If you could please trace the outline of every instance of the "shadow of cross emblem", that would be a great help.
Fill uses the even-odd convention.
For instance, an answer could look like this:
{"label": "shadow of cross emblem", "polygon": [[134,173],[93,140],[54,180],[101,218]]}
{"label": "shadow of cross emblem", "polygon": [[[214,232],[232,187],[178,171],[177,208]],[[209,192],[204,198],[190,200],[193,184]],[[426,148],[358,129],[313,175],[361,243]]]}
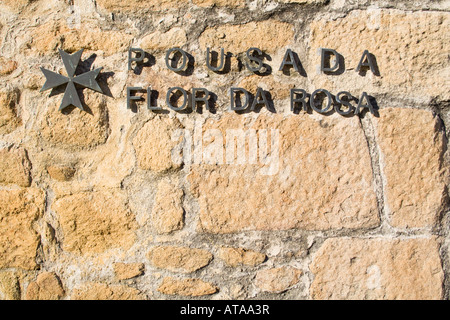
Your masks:
{"label": "shadow of cross emblem", "polygon": [[98,92],[103,93],[96,80],[102,68],[98,68],[79,75],[75,75],[76,69],[80,61],[83,49],[71,54],[59,49],[59,52],[64,64],[67,73],[67,77],[41,67],[41,70],[46,78],[46,81],[40,91],[46,91],[61,86],[66,85],[65,92],[59,110],[62,110],[68,106],[72,105],[84,111],[82,104],[77,92],[76,85],[86,88],[88,88]]}

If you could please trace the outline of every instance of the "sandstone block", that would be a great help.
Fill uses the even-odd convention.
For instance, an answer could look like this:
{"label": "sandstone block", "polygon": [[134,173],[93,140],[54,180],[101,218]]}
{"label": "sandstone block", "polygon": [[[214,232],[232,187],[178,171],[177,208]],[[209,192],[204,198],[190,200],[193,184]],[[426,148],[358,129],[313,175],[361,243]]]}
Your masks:
{"label": "sandstone block", "polygon": [[17,69],[17,62],[13,60],[8,59],[0,56],[0,76],[2,76],[7,75],[11,73],[15,70]]}
{"label": "sandstone block", "polygon": [[223,48],[235,54],[245,52],[252,47],[256,47],[265,52],[272,52],[277,48],[283,48],[288,45],[293,41],[294,34],[294,30],[292,25],[288,23],[275,20],[266,20],[258,22],[251,22],[239,25],[233,25],[229,24],[216,27],[209,27],[200,35],[199,42],[201,49],[205,51],[208,46],[214,49]]}
{"label": "sandstone block", "polygon": [[54,146],[65,148],[83,149],[95,147],[106,142],[109,135],[108,113],[105,100],[100,93],[92,92],[84,89],[85,101],[88,109],[87,112],[76,108],[67,108],[64,112],[58,111],[62,97],[58,95],[52,98],[47,109],[40,122],[38,134],[47,142]]}
{"label": "sandstone block", "polygon": [[278,2],[285,3],[290,3],[307,4],[323,4],[327,3],[328,0],[278,0]]}
{"label": "sandstone block", "polygon": [[214,294],[218,291],[218,288],[212,284],[204,281],[200,279],[180,279],[180,280],[169,277],[163,279],[161,284],[157,290],[163,294],[172,295],[190,296],[195,297]]}
{"label": "sandstone block", "polygon": [[21,120],[17,115],[17,106],[19,102],[19,95],[17,91],[9,88],[1,88],[0,91],[0,134],[7,134],[11,132],[21,124]]}
{"label": "sandstone block", "polygon": [[183,216],[184,218],[184,211],[182,205],[183,191],[179,188],[166,180],[162,180],[158,185],[158,189],[152,211],[152,220],[153,224],[158,234],[169,233],[173,231],[182,229],[184,225]]}
{"label": "sandstone block", "polygon": [[255,285],[264,291],[275,293],[280,293],[287,290],[294,285],[299,282],[302,271],[298,269],[290,267],[280,267],[264,270],[258,271],[255,280]]}
{"label": "sandstone block", "polygon": [[53,166],[53,165],[47,167],[47,171],[51,177],[52,178],[58,181],[68,181],[72,178],[76,171],[74,168],[67,166]]}
{"label": "sandstone block", "polygon": [[[225,161],[225,155],[221,165],[213,165],[205,163],[193,164],[188,178],[192,194],[198,198],[200,207],[199,226],[204,232],[217,233],[230,233],[248,230],[284,230],[296,228],[312,230],[371,228],[379,225],[379,220],[373,182],[370,158],[364,134],[357,119],[332,116],[325,118],[314,118],[308,115],[285,117],[278,115],[265,116],[261,114],[256,121],[246,121],[244,116],[232,115],[224,116],[220,121],[212,120],[203,126],[203,131],[218,129],[225,141],[227,129],[252,130],[266,141],[269,146],[273,143],[273,153],[267,148],[259,147],[264,157],[259,157],[252,165],[248,156],[243,164],[238,164],[236,159],[228,165]],[[222,145],[223,155],[228,151]],[[276,129],[279,137],[277,146]],[[248,146],[250,139],[245,139]],[[256,147],[254,140],[251,147]]]}
{"label": "sandstone block", "polygon": [[386,185],[385,190],[390,221],[393,226],[403,228],[433,227],[438,221],[440,214],[444,208],[447,197],[446,192],[446,184],[448,179],[449,169],[444,163],[443,156],[445,145],[444,133],[437,118],[430,111],[414,109],[387,108],[380,111],[380,117],[374,119],[378,141],[382,155],[382,165],[386,179]]}
{"label": "sandstone block", "polygon": [[20,284],[18,278],[15,273],[16,272],[10,271],[0,271],[0,300],[20,300]]}
{"label": "sandstone block", "polygon": [[290,97],[290,89],[294,88],[294,83],[283,83],[271,76],[262,77],[258,75],[252,75],[243,79],[240,83],[238,87],[243,88],[252,93],[255,94],[258,88],[262,88],[264,91],[268,91],[270,93],[273,100],[280,100],[285,99]]}
{"label": "sandstone block", "polygon": [[23,82],[23,84],[24,88],[32,90],[37,90],[41,88],[45,82],[43,74],[36,74],[32,73],[34,74],[28,74],[24,77]]}
{"label": "sandstone block", "polygon": [[100,8],[110,11],[116,12],[127,13],[136,13],[143,10],[148,11],[157,11],[171,9],[177,9],[181,7],[187,6],[189,4],[189,0],[151,0],[144,2],[137,0],[98,0],[97,2]]}
{"label": "sandstone block", "polygon": [[27,289],[26,296],[26,300],[58,300],[66,294],[61,284],[60,280],[56,274],[51,272],[45,272],[40,274],[39,274],[36,281],[30,283]]}
{"label": "sandstone block", "polygon": [[31,176],[30,172],[31,168],[31,164],[28,158],[26,150],[22,148],[18,147],[13,147],[9,148],[0,149],[0,183],[9,184],[16,184],[23,187],[28,187],[31,183]]}
{"label": "sandstone block", "polygon": [[135,218],[126,205],[126,196],[118,191],[112,190],[100,190],[98,191],[77,193],[59,198],[53,203],[52,208],[58,215],[61,227],[64,235],[63,244],[63,249],[67,251],[83,254],[94,254],[103,252],[111,248],[120,248],[125,250],[131,247],[134,242],[136,237],[135,232],[137,225]]}
{"label": "sandstone block", "polygon": [[193,0],[194,4],[200,7],[211,7],[215,6],[219,7],[238,8],[242,8],[246,6],[246,1],[244,0]]}
{"label": "sandstone block", "polygon": [[[442,36],[450,32],[449,14],[441,12],[403,12],[396,10],[383,10],[378,9],[363,11],[354,10],[344,17],[335,19],[324,17],[311,23],[310,40],[311,50],[308,75],[310,75],[315,87],[337,91],[342,89],[342,83],[348,83],[345,89],[358,95],[362,91],[366,91],[372,94],[381,93],[407,95],[414,98],[427,101],[432,97],[440,96],[444,100],[448,100],[450,96],[449,89],[441,84],[446,83],[450,72],[450,68],[447,63],[447,53],[442,48],[450,46],[450,39]],[[338,77],[331,77],[327,75],[315,75],[315,69],[320,63],[320,58],[317,54],[317,48],[329,48],[334,49],[344,57],[346,71]],[[375,76],[369,69],[363,77],[355,71],[365,49],[375,56],[379,71],[379,76]],[[354,41],[350,39],[359,39]]]}
{"label": "sandstone block", "polygon": [[4,5],[15,11],[18,11],[31,2],[33,0],[2,0],[1,6],[2,5]]}
{"label": "sandstone block", "polygon": [[156,267],[169,270],[174,272],[189,273],[193,272],[209,264],[212,259],[212,254],[205,250],[193,248],[184,247],[162,246],[151,249],[148,254],[148,257],[152,265]]}
{"label": "sandstone block", "polygon": [[258,265],[262,263],[266,259],[266,255],[262,253],[251,250],[243,249],[245,248],[239,248],[223,247],[219,249],[218,257],[223,260],[224,260],[227,265],[234,267],[241,265],[251,266],[253,267]]}
{"label": "sandstone block", "polygon": [[44,195],[41,190],[32,188],[27,189],[11,190],[0,190],[0,268],[21,268],[27,270],[32,270],[38,267],[35,259],[40,241],[40,237],[33,227],[33,223],[42,216],[44,208]]}
{"label": "sandstone block", "polygon": [[187,40],[186,33],[183,28],[173,28],[168,31],[164,33],[157,31],[146,36],[142,40],[141,44],[141,48],[149,52],[152,52],[160,50],[166,50],[170,48],[177,47],[181,47],[186,44]]}
{"label": "sandstone block", "polygon": [[[162,107],[167,110],[170,110],[168,106],[166,105],[165,100],[168,89],[175,85],[182,88],[188,92],[192,90],[192,88],[205,86],[194,76],[185,77],[187,76],[179,74],[170,70],[165,66],[164,58],[161,60],[156,62],[164,64],[164,65],[157,65],[157,68],[144,68],[142,75],[139,76],[139,79],[143,79],[151,84],[152,90],[159,92],[159,96],[157,104],[160,107]],[[141,108],[146,108],[147,101],[143,102],[138,102],[137,105]],[[180,104],[182,103],[182,97],[179,98]],[[174,106],[178,105],[174,101]],[[164,102],[159,101],[163,100]]]}
{"label": "sandstone block", "polygon": [[110,285],[94,282],[96,283],[91,283],[85,284],[77,288],[72,291],[71,299],[74,300],[146,300],[146,296],[137,289],[128,286],[122,285]]}
{"label": "sandstone block", "polygon": [[166,118],[161,119],[156,118],[147,122],[139,131],[133,141],[137,156],[138,164],[141,169],[159,172],[164,172],[173,169],[179,168],[181,164],[175,164],[172,160],[172,151],[178,144],[178,142],[172,140],[172,135],[175,130],[181,128],[181,125],[178,120]]}
{"label": "sandstone block", "polygon": [[436,239],[411,239],[405,240],[379,239],[370,239],[334,238],[326,240],[315,256],[310,267],[315,276],[310,291],[313,299],[376,299],[390,300],[397,299],[403,300],[408,299],[419,300],[442,299],[442,282],[444,277],[439,256],[439,249]]}
{"label": "sandstone block", "polygon": [[134,278],[144,274],[145,267],[143,263],[114,263],[113,266],[115,275],[118,280],[124,280]]}
{"label": "sandstone block", "polygon": [[79,28],[69,28],[65,22],[57,20],[52,20],[41,25],[30,31],[31,33],[31,38],[28,42],[26,48],[30,48],[40,54],[53,54],[57,53],[57,49],[60,48],[68,52],[75,52],[83,48],[92,51],[102,51],[107,55],[112,55],[121,52],[127,51],[133,36],[120,31],[101,30],[98,26],[87,25],[83,25]]}

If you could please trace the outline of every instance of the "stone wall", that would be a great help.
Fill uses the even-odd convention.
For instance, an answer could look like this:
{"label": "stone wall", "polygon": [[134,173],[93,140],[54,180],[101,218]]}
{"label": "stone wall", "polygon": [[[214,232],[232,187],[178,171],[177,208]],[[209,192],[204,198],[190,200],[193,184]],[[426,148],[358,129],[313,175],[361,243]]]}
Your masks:
{"label": "stone wall", "polygon": [[[448,52],[450,45],[450,2],[446,0],[395,1],[373,0],[232,0],[0,0],[0,299],[448,299],[450,292],[450,250],[448,192],[448,137],[450,125],[450,70]],[[78,91],[85,111],[72,107],[58,111],[64,91],[39,92],[46,80],[39,67],[66,74],[58,49],[73,53],[84,48],[78,73],[103,66],[98,82],[104,94],[87,89]],[[290,90],[296,87],[310,93],[322,87],[334,95],[345,90],[357,97],[367,92],[376,111],[344,116],[334,112],[322,114],[309,108],[290,111]],[[229,162],[220,151],[229,141],[227,133],[242,129],[259,139],[259,147],[278,138],[276,168],[260,161]],[[170,87],[206,88],[214,94],[210,111],[203,105],[178,112],[166,107],[165,96]],[[228,111],[230,87],[244,88],[254,95],[260,87],[269,98],[274,111],[264,106],[249,112]],[[332,48],[343,56],[343,68],[333,75],[320,72],[320,48]],[[191,55],[188,69],[175,73],[165,66],[166,51],[177,46]],[[264,51],[265,73],[248,71],[246,51],[253,46]],[[206,68],[206,48],[227,53],[226,66],[220,73]],[[133,108],[127,110],[127,86],[153,89],[154,96],[133,103]],[[181,139],[187,135],[196,143],[190,163],[179,157]],[[377,71],[355,71],[366,49],[376,58]],[[297,54],[300,68],[278,71],[288,48]],[[147,59],[128,70],[128,48],[143,48]],[[147,110],[146,100],[150,98],[162,111]]]}

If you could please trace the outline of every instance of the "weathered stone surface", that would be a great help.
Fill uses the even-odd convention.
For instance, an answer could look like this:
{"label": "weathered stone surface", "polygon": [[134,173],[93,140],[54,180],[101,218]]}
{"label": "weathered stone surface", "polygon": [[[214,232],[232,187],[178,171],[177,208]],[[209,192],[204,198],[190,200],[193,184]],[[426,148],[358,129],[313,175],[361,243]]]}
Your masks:
{"label": "weathered stone surface", "polygon": [[187,40],[186,33],[183,28],[173,28],[166,32],[157,31],[146,36],[142,39],[141,46],[142,49],[148,52],[153,52],[159,50],[166,50],[170,48],[177,47],[181,47],[186,44]]}
{"label": "weathered stone surface", "polygon": [[13,60],[7,59],[3,57],[0,56],[0,76],[7,75],[13,72],[17,67],[17,62]]}
{"label": "weathered stone surface", "polygon": [[393,226],[404,228],[430,227],[437,223],[447,198],[446,193],[446,185],[449,172],[443,161],[443,155],[445,148],[444,134],[438,118],[428,111],[415,109],[388,108],[380,111],[380,117],[374,120],[377,133],[377,137],[382,157],[382,168],[386,177],[386,183],[385,190],[390,221]]}
{"label": "weathered stone surface", "polygon": [[146,296],[137,289],[128,286],[122,285],[109,285],[101,283],[89,283],[81,286],[82,287],[77,288],[72,291],[71,299],[74,300],[147,300]]}
{"label": "weathered stone surface", "polygon": [[[191,190],[198,199],[200,207],[199,226],[204,232],[221,233],[229,233],[247,230],[283,230],[297,228],[312,230],[371,228],[380,224],[372,179],[371,163],[365,138],[357,118],[344,118],[335,116],[315,118],[306,114],[284,118],[280,115],[261,116],[250,125],[242,115],[228,115],[217,121],[211,119],[203,128],[204,132],[211,128],[220,130],[225,138],[227,129],[254,129],[264,138],[263,130],[268,130],[267,136],[270,140],[272,133],[276,137],[272,130],[279,130],[279,156],[276,158],[276,146],[269,156],[271,163],[262,162],[260,157],[257,164],[232,164],[212,165],[206,164],[192,165],[189,177]],[[262,148],[262,155],[266,154]]]}
{"label": "weathered stone surface", "polygon": [[44,78],[45,78],[43,74],[32,74],[30,75],[25,77],[25,79],[23,79],[23,86],[28,89],[35,90],[42,88],[42,87],[45,82]]}
{"label": "weathered stone surface", "polygon": [[298,269],[291,267],[278,267],[280,268],[275,268],[258,271],[255,280],[255,285],[264,291],[278,293],[285,291],[295,284],[299,282],[302,271]]}
{"label": "weathered stone surface", "polygon": [[111,31],[101,30],[99,27],[90,25],[81,25],[80,28],[69,28],[65,22],[56,20],[52,20],[37,27],[31,31],[31,38],[25,47],[36,51],[40,54],[56,54],[58,47],[69,52],[74,52],[83,48],[86,50],[96,51],[98,50],[102,51],[107,55],[112,55],[119,52],[127,51],[133,36],[120,31]]}
{"label": "weathered stone surface", "polygon": [[147,10],[157,11],[169,9],[177,9],[181,7],[187,6],[189,4],[189,0],[151,0],[143,2],[138,0],[97,0],[97,2],[100,7],[109,11],[118,12],[126,12],[124,13],[137,12],[143,10]]}
{"label": "weathered stone surface", "polygon": [[238,8],[242,8],[246,6],[246,1],[244,0],[193,0],[194,4],[200,7],[210,7],[214,6],[221,7]]}
{"label": "weathered stone surface", "polygon": [[91,148],[104,143],[107,139],[109,134],[108,114],[104,97],[99,93],[83,90],[86,101],[86,108],[87,112],[76,108],[66,108],[64,112],[58,111],[62,97],[58,95],[53,98],[52,103],[50,103],[40,123],[38,134],[46,141],[52,145],[62,148]]}
{"label": "weathered stone surface", "polygon": [[307,4],[323,4],[327,3],[328,0],[278,0],[278,2],[285,3],[290,3]]}
{"label": "weathered stone surface", "polygon": [[223,247],[219,249],[218,256],[220,259],[224,260],[227,265],[234,267],[241,265],[251,266],[253,267],[258,265],[262,263],[266,259],[266,255],[262,253],[251,250],[243,249],[245,248],[239,248]]}
{"label": "weathered stone surface", "polygon": [[[151,89],[159,92],[159,96],[158,103],[152,101],[152,105],[154,105],[165,109],[170,110],[165,101],[166,95],[169,88],[175,85],[182,88],[188,92],[192,90],[192,88],[198,87],[202,87],[202,82],[194,76],[186,76],[169,70],[166,66],[164,60],[158,62],[164,65],[158,65],[153,68],[144,68],[142,74],[136,77],[128,83],[132,84],[136,81],[143,81],[144,78],[149,83],[151,83]],[[171,101],[174,106],[181,105],[183,97],[180,97],[177,102]],[[135,103],[142,108],[146,108],[147,101]]]}
{"label": "weathered stone surface", "polygon": [[32,1],[34,0],[2,0],[2,1],[0,4],[0,5],[4,5],[15,11],[17,11],[21,9]]}
{"label": "weathered stone surface", "polygon": [[212,259],[212,254],[205,250],[193,248],[183,247],[164,246],[160,246],[151,249],[148,254],[149,259],[151,264],[156,267],[169,270],[174,272],[189,273],[193,272],[209,264]]}
{"label": "weathered stone surface", "polygon": [[[450,18],[448,14],[441,12],[426,12],[422,11],[407,13],[396,10],[383,10],[375,9],[368,11],[353,10],[343,18],[331,19],[324,17],[312,23],[310,36],[311,56],[308,65],[315,87],[333,90],[342,90],[342,83],[352,84],[344,89],[357,94],[363,90],[371,93],[406,94],[421,100],[423,95],[431,97],[439,96],[445,100],[450,98],[450,93],[447,87],[442,85],[449,78],[450,68],[447,63],[447,53],[440,48],[450,47],[450,38],[441,36],[450,32]],[[332,77],[325,75],[314,75],[316,66],[320,64],[320,56],[315,52],[319,48],[332,48],[345,57],[346,72],[338,77]],[[355,71],[365,49],[375,56],[380,75],[374,77],[370,69],[364,78]]]}
{"label": "weathered stone surface", "polygon": [[177,164],[172,161],[172,150],[178,145],[178,141],[172,141],[172,135],[174,131],[181,128],[181,125],[178,120],[167,118],[154,118],[146,123],[139,131],[133,141],[137,156],[138,164],[141,169],[162,172],[173,169],[179,168],[181,164]]}
{"label": "weathered stone surface", "polygon": [[26,300],[58,300],[64,296],[65,292],[61,284],[60,280],[56,274],[52,272],[46,272],[39,274],[36,281],[30,283],[27,289],[26,296]]}
{"label": "weathered stone surface", "polygon": [[277,48],[283,48],[292,42],[294,35],[293,25],[275,20],[266,20],[258,22],[250,22],[246,24],[238,25],[233,25],[229,24],[216,27],[207,28],[201,35],[199,39],[199,43],[202,50],[206,50],[207,47],[216,48],[223,48],[235,54],[245,52],[252,47],[256,47],[266,52],[272,52]]}
{"label": "weathered stone surface", "polygon": [[20,300],[20,284],[17,276],[16,276],[15,272],[11,271],[0,271],[0,300]]}
{"label": "weathered stone surface", "polygon": [[21,120],[17,115],[17,105],[19,101],[19,95],[17,91],[10,88],[1,88],[0,91],[0,134],[6,134],[11,132],[21,124]]}
{"label": "weathered stone surface", "polygon": [[134,216],[126,206],[126,197],[118,191],[114,190],[99,190],[101,191],[83,192],[62,197],[54,202],[52,209],[58,214],[61,227],[64,235],[63,241],[63,249],[67,251],[83,254],[94,254],[103,252],[111,248],[121,248],[125,250],[131,247],[136,238],[135,232],[137,225]]}
{"label": "weathered stone surface", "polygon": [[245,89],[253,94],[255,94],[258,88],[261,88],[265,91],[270,93],[270,97],[267,95],[268,98],[275,100],[280,100],[285,99],[290,97],[290,89],[294,88],[294,83],[283,83],[271,76],[262,77],[258,75],[252,75],[243,79],[238,86]]}
{"label": "weathered stone surface", "polygon": [[[445,189],[449,187],[447,139],[438,124],[450,129],[450,105],[449,26],[450,0],[229,0],[0,0],[0,185],[0,299],[146,299],[146,295],[158,299],[269,299],[431,297],[447,298],[450,278],[447,226],[449,202]],[[376,99],[381,117],[366,114],[363,119],[301,110],[298,115],[289,111],[290,88],[305,89],[309,94],[322,87],[334,95],[345,89],[359,99],[363,90]],[[46,80],[40,66],[66,75],[58,48],[72,52],[85,48],[78,72],[104,67],[98,80],[105,94],[81,88],[77,89],[87,113],[71,107],[58,112],[64,90],[39,92]],[[255,95],[258,87],[270,93],[276,112],[270,114],[261,104],[256,112],[228,113],[231,87],[243,87]],[[183,87],[192,99],[192,88],[206,88],[212,93],[209,112],[202,102],[180,113],[169,109],[165,101],[169,87]],[[246,161],[227,163],[228,129],[247,130]],[[344,57],[345,67],[334,75],[320,74],[320,47],[335,49]],[[189,67],[180,73],[167,68],[164,57],[168,48],[178,46],[192,56]],[[247,68],[248,58],[245,53],[252,46],[265,50],[264,61],[271,70],[255,74]],[[57,273],[65,293],[49,294],[38,275],[48,271]],[[365,49],[375,55],[380,75],[367,71],[359,74],[355,69]],[[151,87],[151,100],[145,92],[132,110],[126,110],[127,87]],[[228,53],[224,69],[214,72],[206,65],[206,47],[212,50],[212,66],[221,47]],[[133,70],[127,70],[128,48],[132,46],[148,51],[148,64],[132,63]],[[288,48],[297,54],[303,70],[279,69]],[[264,140],[271,149],[272,129],[279,131],[279,150],[265,157]],[[190,144],[191,154],[178,163],[182,140]],[[446,236],[441,246],[429,239],[435,234]],[[165,111],[156,112],[146,109],[148,100]],[[330,237],[344,237],[348,242],[326,242]],[[256,149],[256,161],[247,159],[252,150]],[[178,138],[185,128],[191,134]],[[200,134],[204,148],[198,152]]]}
{"label": "weathered stone surface", "polygon": [[38,246],[40,242],[40,237],[33,227],[33,223],[41,217],[44,209],[44,196],[42,190],[30,188],[29,189],[9,190],[0,190],[0,268],[11,268],[15,267],[30,270],[37,268],[38,265],[35,260]]}
{"label": "weathered stone surface", "polygon": [[72,178],[76,171],[74,168],[67,166],[56,166],[52,165],[47,167],[47,171],[51,177],[52,178],[58,181],[68,181]]}
{"label": "weathered stone surface", "polygon": [[180,188],[165,180],[162,180],[158,185],[158,189],[156,195],[154,204],[152,210],[152,222],[158,234],[169,233],[173,231],[182,229],[184,225],[183,217],[184,215],[184,211],[182,205],[183,192]]}
{"label": "weathered stone surface", "polygon": [[0,183],[9,184],[16,184],[23,187],[28,187],[31,183],[31,176],[30,172],[31,168],[31,164],[28,158],[26,150],[20,147],[11,147],[9,148],[0,149]]}
{"label": "weathered stone surface", "polygon": [[425,239],[421,238],[404,240],[396,240],[379,238],[369,239],[333,238],[326,241],[315,255],[310,268],[315,275],[311,288],[312,299],[411,299],[417,300],[442,299],[442,289],[443,273],[440,260],[438,245],[435,239]]}
{"label": "weathered stone surface", "polygon": [[145,267],[143,263],[114,263],[113,266],[115,275],[118,280],[124,280],[133,278],[144,274]]}
{"label": "weathered stone surface", "polygon": [[163,279],[161,284],[157,290],[163,294],[172,295],[190,296],[194,297],[215,294],[218,290],[218,288],[212,284],[204,281],[200,279],[182,279],[178,280],[171,277],[167,277]]}

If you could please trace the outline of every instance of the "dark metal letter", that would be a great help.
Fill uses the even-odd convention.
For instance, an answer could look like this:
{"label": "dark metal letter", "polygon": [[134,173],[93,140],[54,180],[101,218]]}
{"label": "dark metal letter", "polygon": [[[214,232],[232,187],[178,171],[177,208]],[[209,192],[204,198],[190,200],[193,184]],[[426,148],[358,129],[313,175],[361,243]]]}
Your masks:
{"label": "dark metal letter", "polygon": [[[369,98],[368,94],[365,92],[363,92],[359,100],[356,110],[355,109],[355,114],[358,115],[361,113],[361,109],[368,108],[371,113],[375,115],[374,107],[372,105]],[[363,104],[363,100],[365,99],[366,100],[366,104]]]}
{"label": "dark metal letter", "polygon": [[[347,106],[348,108],[348,110],[347,111],[343,111],[341,110],[339,105],[336,105],[335,108],[334,108],[337,113],[341,115],[348,115],[352,113],[354,109],[354,108],[350,103],[349,101],[352,99],[352,95],[348,92],[344,91],[340,92],[336,95],[336,100],[338,104]],[[347,96],[347,100],[343,100],[343,96]]]}
{"label": "dark metal letter", "polygon": [[[298,67],[291,49],[287,49],[281,65],[279,69],[279,71],[282,71],[285,66],[291,66],[298,72],[300,72]],[[289,58],[289,62],[288,60]]]}
{"label": "dark metal letter", "polygon": [[[305,90],[301,89],[295,89],[295,88],[290,90],[290,94],[291,100],[290,104],[291,106],[291,111],[294,112],[295,110],[295,103],[302,103],[302,107],[305,111],[306,110],[308,105],[306,101],[307,96],[307,92]],[[301,98],[296,97],[297,94],[301,94]]]}
{"label": "dark metal letter", "polygon": [[[334,72],[338,70],[339,68],[339,55],[335,50],[331,49],[329,49],[321,48],[321,71],[324,72]],[[335,63],[333,66],[325,67],[326,63],[327,57],[330,58],[330,54],[335,56]]]}
{"label": "dark metal letter", "polygon": [[[208,90],[204,88],[193,88],[192,91],[192,108],[195,109],[197,102],[204,102],[205,106],[206,109],[209,110],[209,104],[208,102],[210,94]],[[203,92],[205,96],[201,97],[197,97],[197,93],[199,92]]]}
{"label": "dark metal letter", "polygon": [[207,67],[213,71],[219,71],[222,69],[223,69],[225,62],[225,57],[224,50],[222,47],[220,50],[220,63],[217,64],[217,67],[213,67],[210,63],[210,49],[208,46],[206,54],[206,61]]}
{"label": "dark metal letter", "polygon": [[263,67],[263,63],[261,59],[252,55],[251,54],[252,51],[256,51],[260,56],[264,53],[258,48],[251,48],[247,50],[246,54],[248,59],[257,63],[258,67],[255,68],[253,67],[248,63],[246,63],[247,68],[251,71],[254,72],[259,72]]}
{"label": "dark metal letter", "polygon": [[[187,55],[182,49],[178,48],[172,48],[168,50],[165,57],[165,62],[167,67],[171,70],[175,72],[179,72],[185,69],[188,62],[188,57]],[[169,57],[172,52],[178,52],[182,55],[183,61],[180,67],[176,68],[172,67],[169,62]]]}
{"label": "dark metal letter", "polygon": [[[132,70],[132,62],[141,62],[144,60],[145,56],[145,54],[143,50],[139,48],[130,48],[128,51],[128,70]],[[140,55],[134,57],[133,58],[132,53],[137,53]]]}
{"label": "dark metal letter", "polygon": [[[322,114],[326,113],[330,110],[332,103],[332,96],[327,90],[323,89],[317,89],[311,94],[310,101],[310,105],[312,109]],[[327,105],[325,108],[321,109],[317,108],[315,104],[315,96],[319,93],[325,93],[327,97],[328,101]]]}
{"label": "dark metal letter", "polygon": [[142,87],[127,87],[127,109],[131,109],[131,101],[134,100],[142,100],[142,97],[138,96],[135,96],[131,95],[131,92],[134,91],[139,91],[143,90]]}
{"label": "dark metal letter", "polygon": [[[249,103],[250,98],[249,94],[245,89],[241,88],[231,88],[230,91],[230,110],[233,111],[242,111],[246,109]],[[245,104],[240,106],[235,106],[235,102],[234,97],[236,92],[239,92],[244,93],[246,100],[245,99]]]}
{"label": "dark metal letter", "polygon": [[163,110],[161,107],[155,106],[151,106],[152,94],[152,92],[151,87],[147,87],[147,108],[150,110],[154,110],[158,111]]}
{"label": "dark metal letter", "polygon": [[370,68],[371,72],[375,74],[377,73],[375,65],[375,61],[373,61],[373,57],[372,56],[369,52],[368,50],[365,50],[359,63],[357,67],[356,72],[360,72],[361,70],[361,68]]}
{"label": "dark metal letter", "polygon": [[265,94],[264,90],[262,88],[258,88],[256,94],[255,93],[255,98],[252,103],[251,108],[250,110],[253,111],[255,110],[256,105],[260,104],[264,104],[269,111],[270,109],[270,107],[266,97]]}
{"label": "dark metal letter", "polygon": [[[178,87],[171,87],[173,88],[169,88],[169,89],[166,96],[166,103],[169,107],[171,109],[175,111],[179,111],[183,110],[186,106],[188,102],[188,95],[186,91],[182,88]],[[176,91],[176,90],[181,92],[183,96],[183,104],[179,107],[175,107],[171,104],[170,99],[172,92]]]}

